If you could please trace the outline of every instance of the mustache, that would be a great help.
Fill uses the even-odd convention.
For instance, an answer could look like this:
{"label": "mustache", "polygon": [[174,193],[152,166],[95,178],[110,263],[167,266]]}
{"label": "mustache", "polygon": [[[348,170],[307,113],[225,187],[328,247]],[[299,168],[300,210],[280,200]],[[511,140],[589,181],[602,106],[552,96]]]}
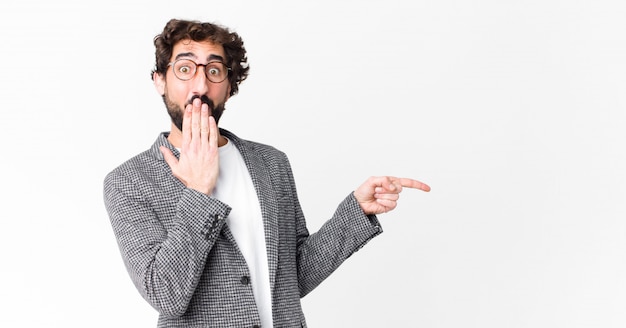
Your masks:
{"label": "mustache", "polygon": [[187,103],[187,105],[192,104],[195,99],[198,98],[200,99],[202,103],[204,103],[208,105],[209,109],[213,110],[214,108],[214,104],[212,100],[205,95],[193,95],[189,100]]}
{"label": "mustache", "polygon": [[[184,109],[175,103],[170,100],[166,93],[162,96],[165,106],[173,124],[174,124],[179,131],[183,131],[182,124],[183,126],[183,117]],[[220,118],[223,113],[225,109],[224,104],[220,103],[216,106],[212,100],[205,95],[202,96],[198,95],[194,95],[186,102],[185,106],[192,103],[196,98],[200,98],[201,102],[207,104],[209,108],[211,114],[214,118],[216,123],[219,123]]]}

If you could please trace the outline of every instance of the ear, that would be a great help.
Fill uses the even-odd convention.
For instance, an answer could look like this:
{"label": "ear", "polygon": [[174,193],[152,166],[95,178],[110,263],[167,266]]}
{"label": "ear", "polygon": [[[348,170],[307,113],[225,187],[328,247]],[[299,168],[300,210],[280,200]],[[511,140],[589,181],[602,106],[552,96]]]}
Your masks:
{"label": "ear", "polygon": [[165,84],[166,86],[165,78],[162,74],[155,72],[153,74],[153,79],[155,87],[155,88],[162,97],[165,93]]}

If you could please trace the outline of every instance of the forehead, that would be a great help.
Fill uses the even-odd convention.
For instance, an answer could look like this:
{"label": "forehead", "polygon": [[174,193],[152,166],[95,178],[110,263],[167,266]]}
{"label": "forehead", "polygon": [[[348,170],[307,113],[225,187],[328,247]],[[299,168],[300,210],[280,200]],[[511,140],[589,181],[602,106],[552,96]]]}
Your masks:
{"label": "forehead", "polygon": [[216,44],[210,41],[194,41],[186,39],[180,41],[175,44],[172,50],[172,60],[176,59],[176,58],[181,56],[194,58],[200,60],[208,59],[211,55],[215,56],[219,56],[224,58],[224,47],[220,44]]}

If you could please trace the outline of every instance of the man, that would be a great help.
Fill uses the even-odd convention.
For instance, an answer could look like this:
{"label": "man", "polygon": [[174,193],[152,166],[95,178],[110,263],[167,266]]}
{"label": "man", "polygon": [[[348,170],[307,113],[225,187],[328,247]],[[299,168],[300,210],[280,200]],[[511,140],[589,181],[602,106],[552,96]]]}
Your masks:
{"label": "man", "polygon": [[402,188],[407,187],[430,191],[428,186],[412,179],[389,177],[371,177],[341,202],[332,218],[325,223],[317,233],[309,234],[298,200],[293,175],[286,155],[273,147],[240,139],[236,135],[217,126],[227,100],[237,93],[239,84],[248,76],[248,66],[243,41],[237,34],[217,25],[192,21],[170,20],[155,40],[156,66],[152,76],[157,90],[162,96],[172,121],[171,132],[160,134],[151,148],[127,161],[108,174],[104,182],[104,200],[123,259],[132,280],[140,293],[160,313],[157,327],[306,327],[299,299],[316,287],[347,258],[375,236],[382,232],[376,215],[394,209]]}

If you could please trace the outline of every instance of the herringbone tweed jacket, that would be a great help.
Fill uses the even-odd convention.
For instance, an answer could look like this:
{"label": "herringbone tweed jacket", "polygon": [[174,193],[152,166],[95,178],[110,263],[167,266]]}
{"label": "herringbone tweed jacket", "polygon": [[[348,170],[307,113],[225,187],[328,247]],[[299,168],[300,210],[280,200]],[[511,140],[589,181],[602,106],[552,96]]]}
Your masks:
{"label": "herringbone tweed jacket", "polygon": [[[249,270],[224,219],[229,215],[230,205],[191,189],[187,189],[172,173],[159,150],[159,146],[166,146],[179,156],[178,152],[167,140],[167,133],[161,133],[150,149],[132,158],[109,173],[104,180],[104,200],[123,260],[133,282],[140,293],[159,313],[158,327],[254,327],[261,324],[249,280]],[[376,216],[365,216],[353,195],[349,194],[340,204],[333,216],[315,234],[309,234],[296,192],[296,188],[290,165],[284,153],[270,146],[240,139],[226,130],[221,130],[222,134],[234,143],[244,158],[259,198],[264,222],[272,297],[274,327],[307,327],[299,299],[315,288],[337,268],[343,261],[382,231]]]}

